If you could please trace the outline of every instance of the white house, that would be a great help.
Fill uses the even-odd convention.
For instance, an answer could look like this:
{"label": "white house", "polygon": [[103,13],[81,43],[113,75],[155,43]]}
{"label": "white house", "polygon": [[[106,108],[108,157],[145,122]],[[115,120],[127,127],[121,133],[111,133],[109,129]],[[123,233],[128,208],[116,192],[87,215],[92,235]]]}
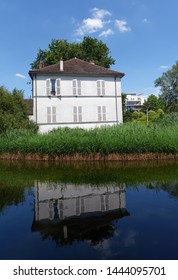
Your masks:
{"label": "white house", "polygon": [[145,101],[145,98],[143,94],[129,93],[131,94],[126,94],[126,103],[125,101],[126,110],[140,111]]}
{"label": "white house", "polygon": [[114,221],[129,215],[129,213],[126,208],[125,186],[124,184],[101,186],[100,187],[88,184],[80,185],[49,182],[43,182],[35,181],[35,211],[34,220],[32,226],[32,230],[41,232],[45,236],[52,236],[53,239],[57,238],[57,242],[60,243],[60,240],[65,240],[71,242],[78,239],[85,239],[92,240],[95,236],[95,232],[100,234],[101,242],[107,230],[111,233],[111,228],[113,221]]}
{"label": "white house", "polygon": [[65,61],[61,61],[56,64],[44,67],[42,63],[39,65],[39,69],[35,69],[28,72],[32,80],[33,104],[33,120],[39,125],[39,131],[43,133],[59,127],[67,127],[93,128],[103,125],[110,125],[122,123],[123,119],[122,114],[121,85],[121,79],[124,75],[123,73],[115,71],[96,65],[92,62],[88,62],[75,58]]}
{"label": "white house", "polygon": [[61,221],[73,217],[79,217],[84,215],[102,214],[108,212],[126,208],[125,195],[125,187],[122,183],[117,186],[103,186],[99,188],[95,186],[89,185],[85,185],[63,184],[47,182],[36,182],[35,185],[36,186],[35,193],[35,217],[36,221],[54,220],[56,216],[56,218]]}

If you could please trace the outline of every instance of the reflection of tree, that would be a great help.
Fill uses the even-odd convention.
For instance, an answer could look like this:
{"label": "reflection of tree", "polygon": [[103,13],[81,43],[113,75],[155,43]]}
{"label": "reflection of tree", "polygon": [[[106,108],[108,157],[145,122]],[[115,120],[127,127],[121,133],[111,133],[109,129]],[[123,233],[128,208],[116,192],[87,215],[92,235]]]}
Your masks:
{"label": "reflection of tree", "polygon": [[25,200],[25,190],[27,186],[29,189],[34,185],[34,181],[31,177],[31,175],[26,173],[25,170],[25,164],[20,164],[19,166],[17,162],[14,163],[9,161],[5,161],[7,162],[0,162],[0,214],[4,211],[5,207],[9,206],[10,205],[17,205]]}
{"label": "reflection of tree", "polygon": [[90,163],[84,162],[58,162],[53,163],[49,162],[0,162],[0,183],[6,181],[10,184],[33,185],[35,180],[42,181],[67,184],[68,183],[101,185],[120,183],[131,184],[141,184],[151,182],[161,182],[165,183],[169,182],[178,181],[178,162],[172,161],[153,161],[143,162],[139,161],[137,162],[88,162]]}
{"label": "reflection of tree", "polygon": [[176,182],[170,183],[164,183],[156,182],[152,182],[150,183],[145,183],[145,187],[150,190],[154,190],[158,191],[163,190],[169,194],[171,196],[178,199],[178,184]]}
{"label": "reflection of tree", "polygon": [[[94,246],[106,239],[108,239],[114,235],[115,228],[114,221],[126,216],[130,215],[129,214],[126,209],[118,209],[116,210],[101,214],[102,215],[85,216],[77,218],[70,218],[60,222],[49,221],[39,222],[34,221],[32,225],[32,231],[39,231],[43,239],[50,239],[54,241],[58,247],[67,244],[72,244],[75,240],[80,241],[86,240],[90,241],[91,245]],[[64,232],[67,228],[67,237]]]}
{"label": "reflection of tree", "polygon": [[17,205],[22,202],[24,201],[24,187],[18,187],[20,186],[13,187],[5,185],[1,185],[0,188],[0,215],[2,211],[3,212],[5,207],[9,205]]}
{"label": "reflection of tree", "polygon": [[147,186],[155,182],[152,188],[162,189],[169,193],[173,197],[178,198],[178,162],[172,161],[152,162],[122,162],[82,163],[53,163],[47,162],[43,163],[39,162],[33,162],[7,161],[5,162],[0,162],[0,212],[2,212],[4,208],[9,205],[16,205],[24,200],[25,194],[24,196],[25,187],[33,186],[35,180],[58,183],[69,184],[67,183],[82,184],[91,184],[99,187],[101,185],[124,183],[134,188],[143,185]]}

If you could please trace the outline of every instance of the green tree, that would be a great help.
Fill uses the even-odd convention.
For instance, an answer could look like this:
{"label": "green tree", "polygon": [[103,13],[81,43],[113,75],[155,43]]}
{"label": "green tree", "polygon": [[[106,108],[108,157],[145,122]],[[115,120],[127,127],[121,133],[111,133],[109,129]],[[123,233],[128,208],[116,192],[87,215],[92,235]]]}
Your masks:
{"label": "green tree", "polygon": [[[156,110],[158,111],[149,110],[148,113],[148,119],[149,125],[155,122],[156,122],[162,118],[163,118],[164,114],[163,110],[161,109]],[[136,111],[132,113],[132,122],[146,125],[147,123],[147,117],[145,113],[143,112],[136,112]]]}
{"label": "green tree", "polygon": [[37,56],[33,63],[31,63],[32,70],[33,69],[37,69],[39,64],[40,60],[42,60],[46,66],[53,64],[58,63],[62,56],[63,60],[67,60],[75,57],[88,61],[94,60],[94,62],[98,65],[108,68],[113,64],[115,63],[115,60],[109,55],[110,51],[106,44],[104,44],[100,39],[100,41],[94,38],[88,37],[84,37],[82,42],[80,43],[68,43],[66,40],[62,40],[52,39],[51,43],[48,46],[48,50],[45,50],[39,49]]}
{"label": "green tree", "polygon": [[123,115],[126,111],[126,104],[127,94],[123,93],[122,94],[122,107]]}
{"label": "green tree", "polygon": [[164,106],[165,112],[174,112],[178,111],[178,60],[175,65],[173,65],[171,69],[164,73],[163,74],[161,77],[155,80],[155,86],[160,88],[161,93],[160,96],[164,103]]}
{"label": "green tree", "polygon": [[142,108],[142,112],[146,113],[147,108],[149,109],[147,110],[157,111],[158,109],[162,109],[164,108],[164,104],[163,100],[157,97],[156,95],[152,94],[148,97],[147,101],[145,101]]}
{"label": "green tree", "polygon": [[10,92],[6,89],[4,87],[0,87],[0,133],[2,133],[8,131],[6,130],[23,128],[36,130],[37,128],[35,124],[31,121],[29,119],[27,115],[27,111],[28,109],[24,101],[23,96],[23,92],[24,91],[15,89],[11,92]]}

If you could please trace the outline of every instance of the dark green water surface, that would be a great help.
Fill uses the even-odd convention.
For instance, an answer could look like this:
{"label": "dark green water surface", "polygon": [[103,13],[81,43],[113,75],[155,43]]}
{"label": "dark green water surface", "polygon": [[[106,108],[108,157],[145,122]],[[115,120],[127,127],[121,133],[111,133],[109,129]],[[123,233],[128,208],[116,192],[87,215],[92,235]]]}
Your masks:
{"label": "dark green water surface", "polygon": [[0,259],[80,259],[131,259],[178,259],[178,162],[168,161],[156,162],[106,163],[58,163],[4,162],[0,161]]}

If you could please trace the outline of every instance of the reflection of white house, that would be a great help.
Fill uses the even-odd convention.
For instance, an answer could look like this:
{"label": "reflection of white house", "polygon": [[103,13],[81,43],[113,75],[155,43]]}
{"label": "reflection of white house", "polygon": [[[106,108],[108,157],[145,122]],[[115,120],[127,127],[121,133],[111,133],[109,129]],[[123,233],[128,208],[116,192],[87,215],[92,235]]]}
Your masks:
{"label": "reflection of white house", "polygon": [[45,67],[41,62],[39,69],[35,69],[28,72],[32,80],[33,106],[33,120],[38,124],[40,132],[47,132],[55,128],[62,127],[72,127],[91,128],[103,125],[110,125],[122,123],[121,81],[121,79],[124,75],[123,73],[111,70],[76,58],[74,58],[63,62],[62,59],[59,63]]}
{"label": "reflection of white house", "polygon": [[116,187],[112,186],[95,187],[90,185],[66,185],[50,183],[40,183],[36,183],[35,206],[35,221],[55,220],[62,221],[69,218],[76,217],[82,217],[90,215],[101,215],[108,212],[120,209],[126,209],[125,200],[125,193],[124,186],[122,185]]}

